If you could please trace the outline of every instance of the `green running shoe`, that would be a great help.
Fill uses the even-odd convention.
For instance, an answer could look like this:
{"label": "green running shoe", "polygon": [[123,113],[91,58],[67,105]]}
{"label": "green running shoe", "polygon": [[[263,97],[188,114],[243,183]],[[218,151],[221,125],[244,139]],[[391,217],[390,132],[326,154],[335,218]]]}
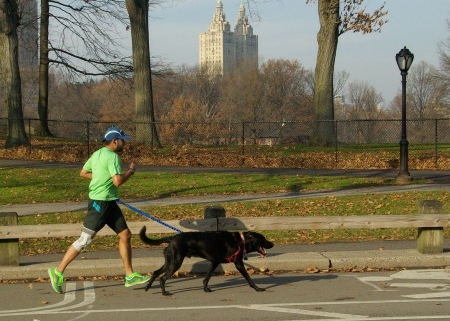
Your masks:
{"label": "green running shoe", "polygon": [[148,276],[144,276],[138,273],[135,272],[130,275],[125,277],[125,287],[130,287],[136,285],[145,283],[149,281],[150,279],[150,277]]}
{"label": "green running shoe", "polygon": [[62,289],[63,281],[64,283],[64,278],[63,274],[57,271],[56,268],[49,268],[48,270],[48,274],[53,288],[57,293],[61,294],[63,293]]}

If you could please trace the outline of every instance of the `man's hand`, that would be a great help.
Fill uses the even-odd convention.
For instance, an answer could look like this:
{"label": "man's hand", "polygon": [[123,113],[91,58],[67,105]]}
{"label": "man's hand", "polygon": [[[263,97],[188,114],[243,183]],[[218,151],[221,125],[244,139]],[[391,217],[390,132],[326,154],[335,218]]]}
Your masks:
{"label": "man's hand", "polygon": [[130,177],[134,174],[136,166],[135,162],[131,162],[128,170],[124,173],[120,175],[115,175],[112,177],[113,183],[116,187],[118,187],[125,183]]}
{"label": "man's hand", "polygon": [[131,162],[129,167],[129,171],[133,171],[131,172],[134,173],[136,168],[136,166],[135,162]]}

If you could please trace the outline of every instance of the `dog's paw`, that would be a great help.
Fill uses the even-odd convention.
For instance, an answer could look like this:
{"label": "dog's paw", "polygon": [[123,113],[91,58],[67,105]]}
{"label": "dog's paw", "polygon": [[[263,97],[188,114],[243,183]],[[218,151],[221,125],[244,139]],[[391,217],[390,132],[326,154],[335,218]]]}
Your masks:
{"label": "dog's paw", "polygon": [[263,288],[255,288],[256,291],[261,292],[266,290]]}
{"label": "dog's paw", "polygon": [[212,290],[208,287],[204,287],[204,292],[212,292]]}

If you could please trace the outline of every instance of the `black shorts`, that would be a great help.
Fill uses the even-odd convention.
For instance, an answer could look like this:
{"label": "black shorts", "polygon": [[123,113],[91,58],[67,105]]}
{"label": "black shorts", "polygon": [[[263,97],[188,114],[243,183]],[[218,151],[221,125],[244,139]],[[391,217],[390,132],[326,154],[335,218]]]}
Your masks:
{"label": "black shorts", "polygon": [[88,204],[88,209],[86,217],[84,219],[84,227],[97,233],[99,231],[107,224],[116,234],[118,234],[128,228],[126,221],[120,208],[117,204],[115,200],[111,201],[103,201],[93,200],[89,199]]}

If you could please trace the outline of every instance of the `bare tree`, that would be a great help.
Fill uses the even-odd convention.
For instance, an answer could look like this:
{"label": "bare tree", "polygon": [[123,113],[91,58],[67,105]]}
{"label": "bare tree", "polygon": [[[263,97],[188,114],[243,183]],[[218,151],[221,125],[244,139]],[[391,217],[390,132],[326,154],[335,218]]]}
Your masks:
{"label": "bare tree", "polygon": [[38,49],[36,41],[38,32],[38,15],[37,0],[17,0],[19,15],[19,24],[18,28],[19,44],[19,65],[21,69],[26,69],[37,65],[38,53]]}
{"label": "bare tree", "polygon": [[[439,85],[438,90],[439,101],[441,105],[440,108],[440,112],[443,116],[448,117],[450,110],[450,46],[450,36],[449,36],[439,44],[439,50],[440,68],[434,71],[434,76],[437,81]],[[450,20],[447,20],[447,25],[450,32]]]}
{"label": "bare tree", "polygon": [[[313,140],[317,143],[323,145],[328,145],[333,144],[335,135],[334,130],[334,124],[329,121],[334,120],[334,83],[333,79],[335,60],[338,44],[338,37],[348,31],[368,33],[376,32],[380,31],[381,26],[386,22],[383,18],[387,13],[384,9],[384,5],[370,13],[366,13],[363,4],[364,0],[306,0],[307,3],[318,2],[318,12],[320,25],[320,29],[317,35],[318,48],[315,72],[315,88],[314,107],[316,118],[319,121],[314,134]],[[340,6],[342,2],[342,11]]]}
{"label": "bare tree", "polygon": [[[417,64],[413,65],[409,72],[409,76],[407,84],[408,108],[411,118],[422,119],[434,117],[448,117],[450,108],[449,99],[450,95],[449,93],[450,83],[445,80],[445,72],[438,70],[428,63],[422,61]],[[390,106],[393,112],[399,113],[401,109],[401,104],[400,93],[394,99]]]}
{"label": "bare tree", "polygon": [[255,122],[265,120],[266,115],[266,111],[264,107],[264,88],[259,70],[253,67],[245,66],[247,68],[241,68],[234,70],[233,74],[224,76],[223,93],[223,97],[221,103],[221,112],[222,116],[225,120],[230,122],[241,121],[250,121]]}
{"label": "bare tree", "polygon": [[311,112],[305,104],[307,93],[307,72],[297,60],[292,61],[279,59],[281,60],[270,60],[263,64],[260,69],[261,77],[264,87],[264,97],[266,113],[269,119],[284,120],[296,120],[308,118]]}
{"label": "bare tree", "polygon": [[[344,71],[335,72],[335,73],[333,77],[333,97],[335,97],[343,95],[343,92],[350,75],[347,71],[343,70]],[[314,92],[315,94],[315,74],[313,70],[309,70],[306,72],[307,92],[312,96],[311,100],[313,100]]]}
{"label": "bare tree", "polygon": [[349,77],[350,76],[348,72],[344,70],[344,71],[335,72],[334,74],[333,81],[333,97],[339,96],[342,95],[347,82]]}
{"label": "bare tree", "polygon": [[382,95],[375,90],[372,86],[365,82],[355,81],[349,84],[348,89],[347,99],[344,110],[344,114],[340,118],[354,120],[362,120],[357,122],[347,122],[341,123],[351,136],[353,141],[357,141],[361,143],[371,143],[375,141],[379,135],[383,133],[384,128],[379,126],[380,124],[373,119],[379,119],[382,112],[380,106],[383,101]]}
{"label": "bare tree", "polygon": [[[150,56],[148,15],[149,13],[149,0],[126,0],[126,7],[129,15],[132,40],[134,73],[135,95],[135,115],[138,126],[136,129],[136,138],[137,142],[149,144],[149,141],[153,147],[155,143],[157,147],[161,147],[156,125],[153,96]],[[150,142],[149,140],[148,125],[150,128]]]}
{"label": "bare tree", "polygon": [[212,75],[208,72],[206,68],[200,68],[197,73],[195,73],[192,86],[195,86],[196,92],[195,96],[200,105],[205,106],[205,114],[208,119],[211,119],[217,112],[221,97],[222,79],[220,75],[216,74]]}
{"label": "bare tree", "polygon": [[434,81],[433,72],[434,67],[423,61],[413,66],[409,72],[408,83],[407,81],[408,104],[410,115],[415,118],[424,119],[429,111],[432,109],[432,105],[436,98],[437,88],[437,83]]}
{"label": "bare tree", "polygon": [[49,62],[56,65],[65,67],[67,71],[73,71],[75,76],[129,76],[133,70],[130,56],[125,56],[121,50],[123,45],[121,44],[125,29],[129,27],[123,1],[119,0],[73,1],[68,4],[54,0],[46,0],[50,9],[48,13],[52,31],[48,42],[49,50],[52,55]]}
{"label": "bare tree", "polygon": [[349,119],[377,119],[380,111],[380,106],[383,101],[382,95],[376,91],[374,87],[365,82],[355,81],[349,84],[348,93],[348,100],[346,109]]}
{"label": "bare tree", "polygon": [[28,144],[29,140],[25,132],[22,105],[21,82],[19,66],[18,43],[18,37],[17,30],[19,23],[18,5],[16,0],[0,0],[0,52],[2,59],[0,59],[0,64],[4,79],[4,91],[6,104],[7,108],[8,124],[7,136],[5,146],[7,148],[17,147],[23,145]]}
{"label": "bare tree", "polygon": [[[450,85],[450,36],[448,36],[447,39],[442,41],[439,45],[440,70],[436,73],[436,77],[438,77],[442,82],[446,83],[447,86]],[[447,25],[450,32],[450,20],[447,20]]]}
{"label": "bare tree", "polygon": [[[125,29],[126,17],[124,13],[123,1],[113,0],[82,1],[65,3],[53,0],[41,0],[40,45],[38,113],[40,120],[40,135],[52,136],[48,126],[48,117],[49,109],[48,105],[49,71],[50,63],[64,68],[73,77],[100,76],[107,76],[126,77],[132,70],[131,57],[124,57],[117,48],[120,48],[119,41],[113,37],[114,32],[118,34],[117,30],[111,30],[112,26],[111,20],[122,22]],[[49,32],[51,24],[53,39]]]}
{"label": "bare tree", "polygon": [[49,11],[49,4],[48,0],[41,0],[41,9],[40,32],[40,39],[39,72],[39,81],[38,104],[38,111],[40,122],[40,134],[44,136],[53,136],[48,125],[48,111],[49,77],[49,50],[48,45],[49,41],[48,37],[49,21],[50,12]]}

